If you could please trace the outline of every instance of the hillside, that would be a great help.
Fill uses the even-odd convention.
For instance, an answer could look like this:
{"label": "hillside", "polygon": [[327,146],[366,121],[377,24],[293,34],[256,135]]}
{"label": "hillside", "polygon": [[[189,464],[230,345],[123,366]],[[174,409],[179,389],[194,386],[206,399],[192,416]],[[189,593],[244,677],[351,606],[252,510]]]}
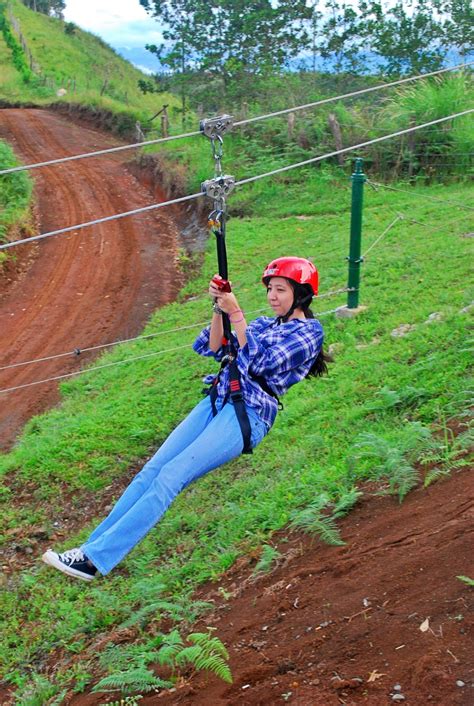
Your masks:
{"label": "hillside", "polygon": [[[171,113],[179,103],[174,96],[166,93],[158,95],[143,95],[138,87],[138,80],[145,79],[145,75],[121,57],[109,46],[98,37],[77,27],[70,28],[64,21],[31,11],[18,0],[0,3],[0,9],[18,44],[20,31],[24,41],[23,51],[27,67],[32,67],[32,75],[26,83],[17,69],[13,68],[12,51],[6,46],[5,39],[0,32],[0,99],[12,103],[24,103],[30,101],[44,105],[52,102],[75,103],[103,109],[130,116],[128,130],[133,128],[132,118],[149,119],[165,104],[169,104]],[[67,91],[64,96],[56,96],[59,89]]]}
{"label": "hillside", "polygon": [[[227,240],[232,283],[249,318],[266,310],[260,270],[271,258],[290,252],[313,258],[321,273],[321,295],[314,308],[335,358],[328,378],[305,381],[290,391],[272,432],[251,457],[242,457],[198,481],[180,497],[159,524],[110,576],[85,586],[49,570],[38,561],[43,549],[79,546],[147,458],[201,396],[202,376],[215,368],[190,350],[194,336],[209,319],[208,279],[217,270],[213,237],[199,256],[178,247],[177,224],[195,225],[195,215],[187,206],[110,223],[38,243],[31,268],[8,285],[0,313],[10,364],[56,354],[55,360],[2,371],[2,387],[17,382],[35,385],[0,396],[4,426],[16,443],[0,457],[2,631],[0,703],[28,705],[106,703],[120,696],[90,694],[105,676],[126,692],[145,694],[154,684],[159,648],[191,630],[213,628],[228,646],[236,683],[230,687],[187,666],[172,670],[178,692],[163,695],[163,703],[212,703],[330,705],[343,702],[373,706],[389,703],[397,681],[415,706],[466,706],[472,677],[470,588],[455,577],[472,574],[469,560],[472,505],[469,376],[473,365],[464,335],[473,310],[470,273],[473,185],[467,179],[474,135],[468,118],[419,134],[409,147],[403,139],[366,153],[366,172],[373,181],[410,174],[410,181],[365,186],[361,302],[366,308],[354,320],[335,317],[333,309],[345,303],[350,204],[350,165],[323,164],[239,188],[231,196]],[[0,36],[0,100],[25,104],[76,103],[90,114],[109,109],[119,118],[114,128],[125,132],[173,97],[134,94],[137,73],[96,38],[80,31],[66,35],[64,23],[28,11],[15,0],[11,4],[31,52],[36,73],[26,84],[13,63],[12,51]],[[156,180],[156,163],[136,162],[126,152],[35,171],[40,231],[110,214],[166,198]],[[326,112],[309,112],[296,119],[292,138],[285,121],[269,120],[226,138],[225,169],[240,179],[332,148]],[[380,114],[363,107],[335,107],[346,140],[352,142],[398,128],[469,106],[468,75],[391,95]],[[118,138],[46,109],[9,108],[1,112],[1,130],[26,162],[118,144]],[[208,143],[198,138],[168,144],[158,158],[174,160],[170,184],[180,170],[180,189],[190,192],[188,163],[193,164],[193,186],[214,171]],[[105,366],[59,383],[37,384],[41,379],[94,367],[84,348],[132,338],[145,326],[145,337],[116,345],[96,363]],[[161,703],[161,695],[152,692],[143,703]],[[59,86],[69,91],[61,100],[55,95]],[[430,630],[418,629],[429,616]]]}
{"label": "hillside", "polygon": [[[406,215],[368,256],[364,267],[362,301],[369,308],[358,320],[342,321],[324,315],[327,340],[338,353],[329,379],[306,384],[285,398],[285,409],[268,439],[251,458],[242,458],[197,483],[178,500],[160,524],[111,577],[89,589],[47,572],[36,560],[44,546],[80,542],[144,459],[200,396],[201,377],[210,367],[189,350],[179,350],[179,359],[165,350],[192,343],[194,331],[173,331],[183,326],[196,326],[209,317],[205,281],[215,269],[214,244],[210,242],[203,273],[184,288],[179,301],[157,311],[145,333],[159,333],[160,337],[125,345],[106,355],[102,362],[115,362],[152,353],[150,358],[96,372],[62,385],[62,406],[30,422],[16,447],[2,459],[5,535],[2,563],[6,568],[8,593],[4,595],[7,639],[0,654],[9,682],[25,690],[25,660],[48,679],[50,693],[59,693],[63,683],[84,691],[115,667],[96,646],[128,625],[133,625],[133,665],[146,658],[156,634],[169,625],[168,613],[188,622],[200,609],[190,595],[204,581],[218,577],[242,555],[259,552],[290,522],[312,521],[316,531],[323,531],[321,508],[350,507],[359,498],[355,487],[369,480],[401,498],[418,479],[413,460],[441,454],[440,474],[462,462],[461,447],[452,441],[444,452],[439,444],[449,417],[466,420],[469,359],[464,340],[470,293],[468,288],[470,213],[461,208],[473,198],[471,185],[455,184],[431,189],[420,187],[407,194],[366,189],[364,247],[374,243],[398,212]],[[288,248],[315,257],[321,270],[323,293],[344,284],[349,200],[347,184],[335,176],[328,182],[315,175],[297,194],[279,195],[276,214],[229,223],[229,253],[233,279],[248,313],[262,308],[264,293],[257,280],[260,265]],[[58,672],[44,671],[44,655],[53,651]],[[341,295],[333,301],[321,300],[315,311],[321,312],[345,301]],[[408,335],[390,335],[401,327]],[[453,203],[461,204],[453,218]]]}

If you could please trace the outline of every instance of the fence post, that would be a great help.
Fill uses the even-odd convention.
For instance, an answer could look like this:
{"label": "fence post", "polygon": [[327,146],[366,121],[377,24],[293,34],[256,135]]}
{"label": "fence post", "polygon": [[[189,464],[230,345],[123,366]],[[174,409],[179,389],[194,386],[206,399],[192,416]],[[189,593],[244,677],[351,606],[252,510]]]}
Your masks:
{"label": "fence post", "polygon": [[348,259],[349,264],[348,279],[348,301],[347,305],[349,309],[357,308],[359,303],[359,290],[361,258],[361,243],[362,221],[363,197],[364,184],[366,177],[363,171],[363,158],[357,158],[355,164],[355,170],[351,177],[352,183],[352,196],[351,213],[350,236],[350,249]]}

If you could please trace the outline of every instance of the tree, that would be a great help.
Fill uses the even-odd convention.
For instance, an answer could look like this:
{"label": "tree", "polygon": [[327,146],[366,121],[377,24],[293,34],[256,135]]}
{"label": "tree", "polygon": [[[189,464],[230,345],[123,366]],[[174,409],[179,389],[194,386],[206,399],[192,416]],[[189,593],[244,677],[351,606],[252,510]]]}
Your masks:
{"label": "tree", "polygon": [[35,11],[43,14],[57,17],[63,20],[63,12],[66,5],[65,0],[22,0],[23,4]]}
{"label": "tree", "polygon": [[362,38],[364,34],[361,16],[352,5],[336,0],[327,0],[326,9],[327,18],[323,25],[321,33],[322,39],[320,46],[321,56],[332,61],[337,72],[345,71],[360,72],[366,68],[365,55],[361,48]]}
{"label": "tree", "polygon": [[385,4],[376,0],[361,0],[359,6],[364,27],[363,32],[371,48],[382,61],[383,67],[387,74],[400,75],[435,70],[441,67],[445,58],[445,51],[442,44],[443,34],[439,3],[435,0],[413,0],[410,10],[402,0],[398,0],[395,5]]}
{"label": "tree", "polygon": [[471,0],[448,0],[442,4],[442,11],[444,16],[443,31],[443,43],[446,49],[454,49],[458,51],[461,57],[465,57],[474,51],[474,9]]}
{"label": "tree", "polygon": [[159,47],[149,47],[158,57],[162,63],[174,72],[184,73],[188,70],[207,72],[211,75],[221,77],[226,84],[244,75],[260,75],[279,69],[300,52],[308,39],[302,23],[311,13],[304,0],[210,0],[206,2],[199,0],[139,0],[142,6],[165,25],[163,35],[165,42]]}

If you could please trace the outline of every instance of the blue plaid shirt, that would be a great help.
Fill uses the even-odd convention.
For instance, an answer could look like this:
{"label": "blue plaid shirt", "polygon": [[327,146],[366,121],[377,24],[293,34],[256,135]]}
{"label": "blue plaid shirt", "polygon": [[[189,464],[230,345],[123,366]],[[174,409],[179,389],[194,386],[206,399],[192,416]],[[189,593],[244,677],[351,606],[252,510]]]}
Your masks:
{"label": "blue plaid shirt", "polygon": [[[237,363],[241,378],[241,385],[245,403],[254,408],[267,425],[271,427],[276,417],[278,406],[277,401],[263,390],[249,375],[265,377],[267,385],[280,397],[293,385],[303,379],[309,371],[320,351],[323,343],[323,328],[317,319],[294,319],[279,325],[278,319],[270,317],[259,317],[248,325],[246,330],[247,344],[240,349],[236,335],[232,333],[234,345],[238,350]],[[201,355],[214,357],[218,361],[222,360],[223,352],[222,348],[215,353],[209,349],[210,326],[201,331],[192,348]],[[229,369],[226,365],[221,375],[217,388],[217,403],[222,404],[228,395],[229,385]],[[212,383],[217,375],[208,375],[203,379],[206,384]]]}

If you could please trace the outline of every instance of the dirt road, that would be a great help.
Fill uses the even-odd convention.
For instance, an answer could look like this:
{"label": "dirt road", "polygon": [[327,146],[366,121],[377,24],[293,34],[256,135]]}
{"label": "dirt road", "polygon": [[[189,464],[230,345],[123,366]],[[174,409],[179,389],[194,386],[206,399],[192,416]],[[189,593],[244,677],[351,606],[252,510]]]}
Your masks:
{"label": "dirt road", "polygon": [[[129,217],[23,246],[17,254],[26,265],[22,274],[12,282],[3,277],[0,294],[0,366],[47,356],[135,335],[140,331],[154,308],[172,300],[180,285],[175,265],[178,242],[178,230],[173,211],[167,208],[139,216]],[[141,185],[127,169],[126,163],[133,158],[133,152],[76,161],[33,171],[40,233],[166,200],[165,193],[153,193]],[[67,117],[40,109],[2,109],[0,113],[0,137],[7,140],[25,164],[99,149],[119,144],[118,140],[97,130],[75,124]],[[0,395],[0,448],[4,450],[11,445],[27,420],[59,401],[57,383],[47,383]],[[90,353],[37,364],[0,371],[0,389],[54,376],[76,370],[92,359]]]}

